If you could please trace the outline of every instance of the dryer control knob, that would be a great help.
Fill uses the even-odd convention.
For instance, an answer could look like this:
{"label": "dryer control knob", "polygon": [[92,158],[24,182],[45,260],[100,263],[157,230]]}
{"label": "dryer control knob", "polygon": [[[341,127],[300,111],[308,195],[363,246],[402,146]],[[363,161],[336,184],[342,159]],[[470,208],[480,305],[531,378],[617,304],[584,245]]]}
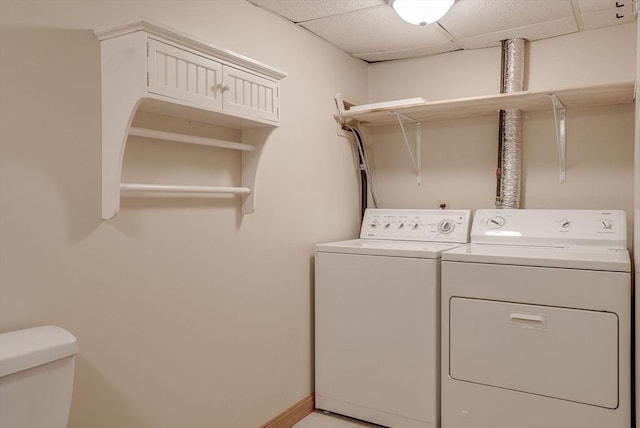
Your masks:
{"label": "dryer control knob", "polygon": [[564,218],[560,220],[560,224],[562,228],[568,228],[570,225],[570,221],[568,219]]}
{"label": "dryer control knob", "polygon": [[607,230],[612,228],[612,226],[611,222],[606,220],[602,220],[601,223],[603,229],[607,229]]}
{"label": "dryer control knob", "polygon": [[505,225],[506,221],[503,217],[499,216],[495,216],[488,219],[487,222],[488,227],[492,229],[499,229]]}
{"label": "dryer control knob", "polygon": [[455,226],[455,224],[450,220],[442,220],[438,225],[438,232],[446,234],[450,233],[454,230]]}

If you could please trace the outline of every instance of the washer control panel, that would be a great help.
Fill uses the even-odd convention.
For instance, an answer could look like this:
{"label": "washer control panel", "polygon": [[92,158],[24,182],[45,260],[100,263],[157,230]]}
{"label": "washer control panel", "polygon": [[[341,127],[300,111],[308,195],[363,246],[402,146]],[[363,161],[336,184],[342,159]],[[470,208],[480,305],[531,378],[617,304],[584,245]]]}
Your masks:
{"label": "washer control panel", "polygon": [[367,239],[377,239],[440,242],[449,242],[464,243],[469,242],[469,233],[472,213],[468,210],[432,210],[410,209],[367,209],[364,215],[360,238]]}
{"label": "washer control panel", "polygon": [[626,216],[624,211],[618,210],[548,210],[526,209],[496,210],[481,209],[476,211],[471,234],[471,242],[478,243],[506,243],[516,245],[546,245],[553,246],[578,245],[601,246],[613,248],[626,248]]}

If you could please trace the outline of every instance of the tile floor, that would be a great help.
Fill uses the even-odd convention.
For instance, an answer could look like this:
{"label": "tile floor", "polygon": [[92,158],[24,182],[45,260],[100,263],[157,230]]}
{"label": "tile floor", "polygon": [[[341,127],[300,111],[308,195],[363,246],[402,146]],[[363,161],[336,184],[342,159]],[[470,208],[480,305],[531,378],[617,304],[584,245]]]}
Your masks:
{"label": "tile floor", "polygon": [[316,410],[294,425],[292,428],[373,428],[383,428],[378,425],[376,425],[334,414],[328,413],[318,410]]}

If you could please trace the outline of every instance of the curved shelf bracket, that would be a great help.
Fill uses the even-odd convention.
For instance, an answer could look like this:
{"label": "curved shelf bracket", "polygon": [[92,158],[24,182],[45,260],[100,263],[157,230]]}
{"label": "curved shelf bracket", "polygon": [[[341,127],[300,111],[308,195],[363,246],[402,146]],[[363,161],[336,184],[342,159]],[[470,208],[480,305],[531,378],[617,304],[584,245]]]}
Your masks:
{"label": "curved shelf bracket", "polygon": [[554,117],[559,161],[559,182],[563,185],[566,181],[566,108],[555,94],[553,93],[548,94],[553,106]]}
{"label": "curved shelf bracket", "polygon": [[[421,132],[421,122],[418,121],[408,116],[396,111],[391,111],[396,117],[400,127],[405,145],[408,151],[411,161],[416,173],[417,186],[422,184],[422,160],[421,139],[422,141]],[[403,119],[414,123],[416,128],[415,153],[415,158],[412,152],[403,122]]]}
{"label": "curved shelf bracket", "polygon": [[102,138],[102,219],[111,219],[118,213],[120,205],[120,185],[124,155],[127,143],[129,129],[136,111],[141,102],[143,97],[132,91],[130,97],[126,97],[116,106],[120,108],[113,108],[115,103],[110,103],[108,94],[102,97],[108,102],[103,102]]}
{"label": "curved shelf bracket", "polygon": [[275,128],[273,127],[258,128],[248,129],[242,131],[242,140],[243,144],[249,144],[254,147],[254,150],[242,152],[242,186],[252,189],[251,193],[243,195],[242,214],[250,214],[254,212],[256,204],[257,171],[262,151],[268,139]]}

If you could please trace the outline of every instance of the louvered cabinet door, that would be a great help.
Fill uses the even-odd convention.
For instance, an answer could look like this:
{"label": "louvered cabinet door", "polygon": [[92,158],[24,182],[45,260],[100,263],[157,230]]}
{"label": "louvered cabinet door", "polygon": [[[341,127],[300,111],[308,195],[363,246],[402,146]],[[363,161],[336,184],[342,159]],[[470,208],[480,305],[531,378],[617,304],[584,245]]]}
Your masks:
{"label": "louvered cabinet door", "polygon": [[227,113],[232,112],[242,116],[278,122],[279,118],[279,104],[278,83],[232,67],[223,66],[223,108]]}
{"label": "louvered cabinet door", "polygon": [[222,64],[209,58],[153,39],[148,39],[148,92],[178,100],[183,100],[202,108],[222,110]]}

